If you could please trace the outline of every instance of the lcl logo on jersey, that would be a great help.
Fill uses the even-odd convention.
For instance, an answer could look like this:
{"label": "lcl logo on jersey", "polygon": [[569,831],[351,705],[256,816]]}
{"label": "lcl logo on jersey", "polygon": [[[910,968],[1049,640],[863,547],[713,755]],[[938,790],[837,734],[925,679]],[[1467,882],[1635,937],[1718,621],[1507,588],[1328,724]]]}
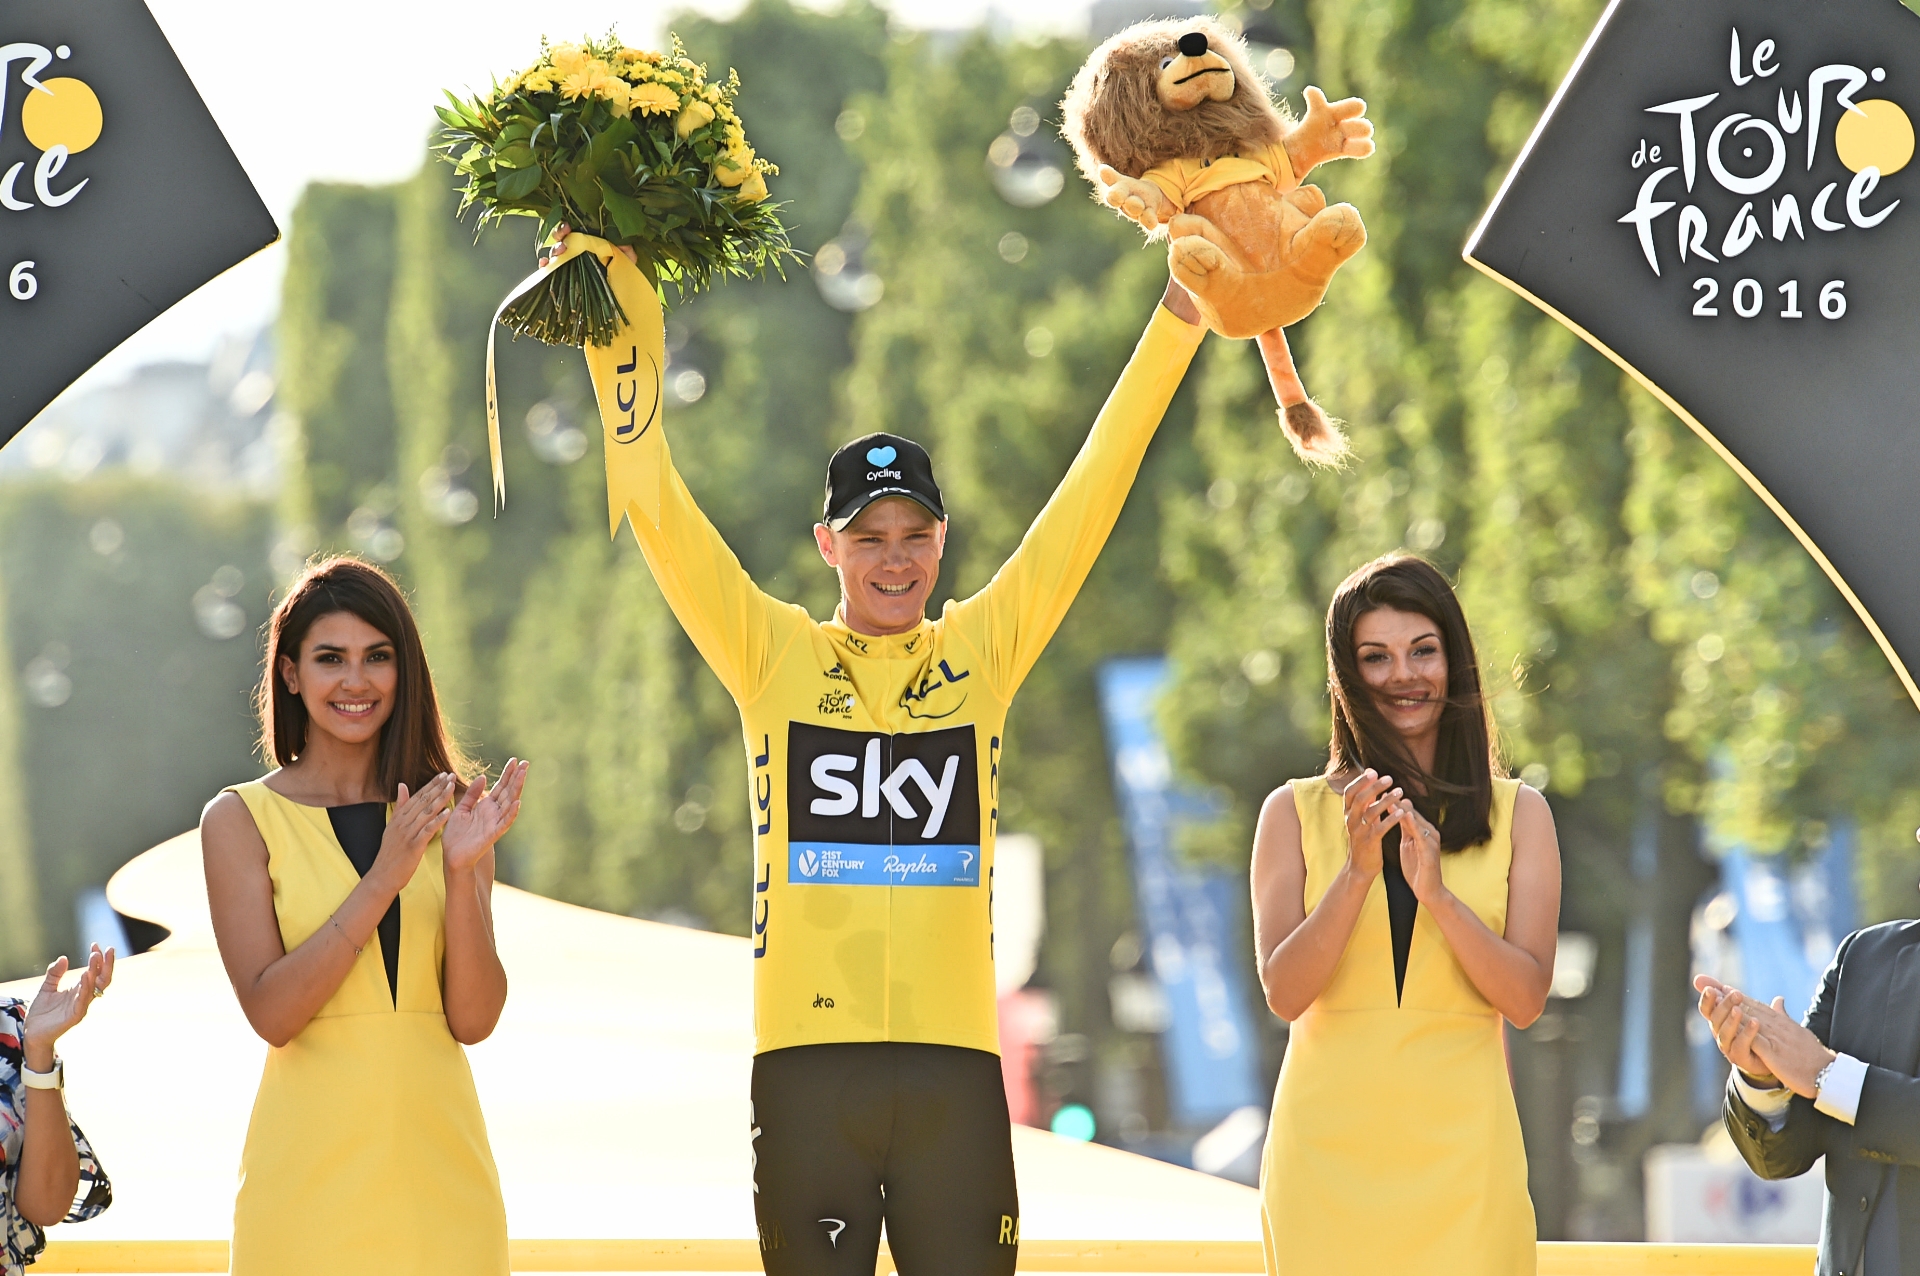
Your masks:
{"label": "lcl logo on jersey", "polygon": [[946,886],[978,886],[980,879],[980,820],[977,751],[973,726],[898,735],[843,730],[790,722],[788,755],[789,883],[797,884]]}

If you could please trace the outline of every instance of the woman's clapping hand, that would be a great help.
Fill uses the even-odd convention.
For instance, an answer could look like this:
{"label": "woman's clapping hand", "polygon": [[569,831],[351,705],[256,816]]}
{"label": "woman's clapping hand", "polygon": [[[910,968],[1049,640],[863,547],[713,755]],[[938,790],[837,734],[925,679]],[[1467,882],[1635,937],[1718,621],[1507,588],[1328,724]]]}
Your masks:
{"label": "woman's clapping hand", "polygon": [[443,855],[447,871],[459,872],[471,869],[512,826],[520,810],[520,797],[529,763],[510,758],[497,782],[488,790],[483,777],[476,779],[450,813],[442,837]]}
{"label": "woman's clapping hand", "polygon": [[1430,907],[1437,903],[1445,890],[1441,868],[1441,838],[1437,828],[1416,809],[1410,799],[1403,798],[1393,803],[1392,820],[1401,830],[1400,855],[1401,870],[1419,902]]}
{"label": "woman's clapping hand", "polygon": [[396,893],[410,881],[432,839],[448,822],[456,782],[452,775],[442,772],[413,794],[401,783],[381,844],[374,868]]}
{"label": "woman's clapping hand", "polygon": [[1389,776],[1381,776],[1369,768],[1347,785],[1342,794],[1349,849],[1349,865],[1367,879],[1377,876],[1382,870],[1382,837],[1397,819],[1397,805],[1404,795]]}

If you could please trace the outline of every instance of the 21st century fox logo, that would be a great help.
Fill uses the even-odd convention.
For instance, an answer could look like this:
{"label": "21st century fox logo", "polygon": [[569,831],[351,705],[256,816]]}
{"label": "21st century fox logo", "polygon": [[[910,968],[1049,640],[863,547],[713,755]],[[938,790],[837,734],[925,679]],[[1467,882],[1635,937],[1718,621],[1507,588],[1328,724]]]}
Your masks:
{"label": "21st century fox logo", "polygon": [[1766,311],[1779,320],[1842,319],[1848,309],[1847,278],[1766,277],[1743,258],[1751,249],[1781,244],[1785,261],[1812,237],[1870,234],[1886,224],[1903,202],[1880,189],[1883,180],[1908,166],[1916,137],[1906,110],[1888,97],[1860,98],[1862,91],[1889,78],[1883,66],[1860,67],[1780,47],[1760,33],[1749,42],[1736,27],[1730,31],[1727,71],[1717,88],[1643,107],[1657,122],[1624,160],[1633,170],[1647,170],[1631,209],[1617,220],[1632,228],[1648,267],[1656,277],[1675,265],[1690,274],[1694,317],[1754,319]]}

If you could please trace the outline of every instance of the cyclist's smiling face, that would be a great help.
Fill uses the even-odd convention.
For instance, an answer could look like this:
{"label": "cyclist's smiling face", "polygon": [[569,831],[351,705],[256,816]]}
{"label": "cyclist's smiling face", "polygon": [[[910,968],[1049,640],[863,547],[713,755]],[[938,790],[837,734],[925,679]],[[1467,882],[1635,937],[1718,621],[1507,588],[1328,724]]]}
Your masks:
{"label": "cyclist's smiling face", "polygon": [[845,624],[856,632],[873,636],[909,632],[924,618],[926,604],[937,581],[947,525],[914,500],[890,496],[869,504],[846,528],[834,533],[822,523],[814,526],[821,556],[837,570],[841,583]]}

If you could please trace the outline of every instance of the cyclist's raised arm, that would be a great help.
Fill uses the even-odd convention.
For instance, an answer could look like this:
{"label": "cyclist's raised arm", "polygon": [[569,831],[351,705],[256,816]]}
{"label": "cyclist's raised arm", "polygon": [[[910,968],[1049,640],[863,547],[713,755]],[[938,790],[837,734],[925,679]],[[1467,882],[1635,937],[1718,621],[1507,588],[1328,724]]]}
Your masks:
{"label": "cyclist's raised arm", "polygon": [[[781,616],[796,614],[796,609],[778,602],[760,590],[698,504],[673,465],[662,420],[622,448],[631,450],[625,460],[645,460],[657,463],[659,501],[658,523],[636,503],[628,504],[627,517],[660,590],[704,659],[738,703],[752,702],[763,687],[774,651],[774,631]],[[616,256],[609,264],[609,282],[627,313],[641,313],[650,305],[645,278],[625,260]],[[618,397],[607,360],[588,354],[596,392],[604,404]]]}
{"label": "cyclist's raised arm", "polygon": [[1013,554],[983,591],[955,606],[951,621],[956,631],[980,646],[1000,699],[1010,698],[1059,626],[1115,524],[1147,448],[1205,332],[1185,291],[1172,282],[1066,475]]}
{"label": "cyclist's raised arm", "polygon": [[731,695],[743,705],[757,698],[771,667],[778,617],[795,610],[762,592],[698,505],[673,465],[664,437],[657,442],[662,452],[660,521],[657,527],[631,507],[627,518],[662,594],[700,653]]}

